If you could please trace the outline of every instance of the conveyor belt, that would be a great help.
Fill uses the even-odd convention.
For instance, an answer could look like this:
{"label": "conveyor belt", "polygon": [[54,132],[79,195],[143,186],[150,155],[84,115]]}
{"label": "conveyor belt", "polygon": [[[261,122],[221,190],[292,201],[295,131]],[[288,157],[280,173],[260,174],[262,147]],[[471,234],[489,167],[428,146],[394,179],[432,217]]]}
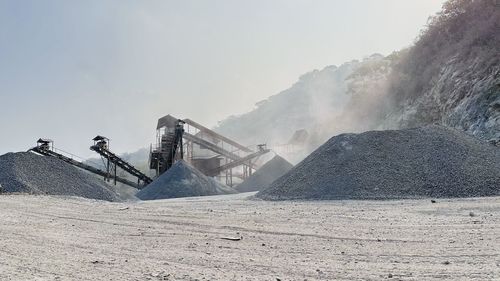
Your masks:
{"label": "conveyor belt", "polygon": [[137,169],[127,162],[122,159],[118,156],[104,147],[98,144],[90,147],[90,149],[96,152],[102,156],[107,159],[112,163],[123,169],[123,170],[136,177],[140,180],[147,184],[151,183],[153,180]]}
{"label": "conveyor belt", "polygon": [[[186,132],[184,134],[184,138],[212,151],[229,158],[229,159],[234,160],[230,163],[226,164],[227,165],[234,163],[239,163],[239,165],[235,165],[234,167],[244,164],[248,164],[252,168],[257,169],[258,167],[254,164],[248,161],[252,159],[266,153],[270,151],[265,149],[253,153],[249,155],[244,157],[240,157],[240,156],[236,154],[226,150],[210,142]],[[224,165],[218,168],[220,169],[226,165]],[[227,170],[228,169],[223,169],[219,171]]]}
{"label": "conveyor belt", "polygon": [[[93,173],[105,177],[111,176],[106,172],[101,170],[68,157],[58,153],[51,150],[45,149],[39,147],[35,147],[29,150],[45,156],[54,157],[75,166]],[[120,177],[116,177],[116,181],[136,188],[140,189],[144,186],[138,185],[138,184],[128,180]]]}
{"label": "conveyor belt", "polygon": [[241,158],[238,160],[233,161],[229,163],[225,164],[210,171],[210,175],[213,176],[217,175],[222,172],[226,170],[231,169],[244,164],[251,165],[250,160],[270,152],[270,150],[268,149],[263,149]]}
{"label": "conveyor belt", "polygon": [[219,154],[227,157],[233,160],[240,160],[241,158],[240,156],[236,154],[226,150],[208,141],[198,137],[189,133],[185,132],[184,134],[184,138],[197,144],[203,147]]}
{"label": "conveyor belt", "polygon": [[230,139],[219,134],[214,131],[209,129],[198,123],[190,119],[183,119],[184,123],[196,128],[201,132],[222,141],[235,147],[245,152],[249,152],[250,153],[255,152],[250,149]]}

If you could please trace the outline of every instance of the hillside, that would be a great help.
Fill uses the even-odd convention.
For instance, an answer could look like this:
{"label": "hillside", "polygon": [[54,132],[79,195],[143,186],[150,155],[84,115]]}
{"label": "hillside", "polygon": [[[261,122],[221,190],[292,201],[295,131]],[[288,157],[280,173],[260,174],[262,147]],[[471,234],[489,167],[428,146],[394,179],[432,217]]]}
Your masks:
{"label": "hillside", "polygon": [[[451,0],[444,4],[442,11],[433,17],[412,46],[384,57],[380,55],[373,55],[361,61],[353,61],[337,67],[331,66],[305,74],[290,88],[258,104],[253,111],[221,121],[216,130],[242,142],[252,143],[265,142],[269,144],[286,143],[296,130],[307,128],[309,135],[302,158],[335,134],[350,132],[361,132],[374,129],[399,129],[437,123],[464,131],[485,140],[500,139],[500,55],[498,48],[500,41],[500,8],[492,1]],[[288,158],[294,158],[282,152]]]}
{"label": "hillside", "polygon": [[345,80],[358,65],[359,61],[353,61],[338,66],[328,66],[321,70],[315,70],[301,76],[297,82],[289,88],[256,104],[256,108],[252,111],[238,116],[232,116],[220,122],[215,130],[222,134],[246,144],[266,143],[271,144],[286,144],[295,131],[302,129],[309,130],[325,120],[330,118],[336,113],[340,113],[349,100]]}
{"label": "hillside", "polygon": [[[338,66],[330,66],[304,74],[291,87],[256,104],[255,109],[247,113],[231,116],[221,121],[213,130],[247,145],[264,143],[293,163],[297,163],[335,134],[356,133],[377,129],[399,129],[434,124],[440,124],[461,130],[485,140],[500,140],[500,54],[497,49],[500,44],[500,10],[491,0],[476,1],[453,0],[446,3],[440,13],[432,17],[412,46],[385,56],[376,53],[360,61],[354,60]],[[148,150],[144,149],[127,156],[132,164],[147,172]],[[294,133],[304,129],[308,132],[305,142],[290,149],[290,140]]]}
{"label": "hillside", "polygon": [[435,122],[460,129],[483,139],[500,139],[500,53],[497,48],[500,44],[500,4],[496,1],[484,0],[480,1],[454,0],[445,3],[441,12],[430,20],[428,25],[416,42],[406,53],[395,66],[389,78],[389,95],[394,104],[394,108],[385,121],[400,127],[418,126]]}

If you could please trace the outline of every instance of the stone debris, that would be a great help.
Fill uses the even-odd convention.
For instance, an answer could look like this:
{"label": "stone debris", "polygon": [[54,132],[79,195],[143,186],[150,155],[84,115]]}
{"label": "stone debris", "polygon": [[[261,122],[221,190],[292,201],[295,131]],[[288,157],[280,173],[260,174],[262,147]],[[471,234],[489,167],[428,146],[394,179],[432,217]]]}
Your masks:
{"label": "stone debris", "polygon": [[0,183],[5,193],[18,193],[41,194],[56,195],[77,196],[86,198],[110,201],[119,201],[117,194],[101,180],[95,176],[90,174],[63,161],[52,157],[41,156],[31,152],[19,152],[17,153],[8,153],[0,156]]}
{"label": "stone debris", "polygon": [[277,179],[286,174],[289,170],[293,168],[293,165],[283,158],[277,155],[276,156],[263,165],[263,166],[235,188],[238,192],[246,192],[259,191],[264,189],[268,187]]}
{"label": "stone debris", "polygon": [[257,197],[268,200],[309,199],[313,200],[350,199],[444,198],[494,196],[500,195],[500,149],[486,142],[481,141],[460,131],[437,125],[400,130],[372,131],[359,134],[343,134],[332,138],[266,189],[258,193]]}
{"label": "stone debris", "polygon": [[186,162],[182,160],[175,163],[171,168],[157,178],[142,190],[135,195],[140,199],[145,200],[151,200],[173,198],[215,195],[228,194],[236,193],[236,191],[220,183],[214,179],[206,176]]}

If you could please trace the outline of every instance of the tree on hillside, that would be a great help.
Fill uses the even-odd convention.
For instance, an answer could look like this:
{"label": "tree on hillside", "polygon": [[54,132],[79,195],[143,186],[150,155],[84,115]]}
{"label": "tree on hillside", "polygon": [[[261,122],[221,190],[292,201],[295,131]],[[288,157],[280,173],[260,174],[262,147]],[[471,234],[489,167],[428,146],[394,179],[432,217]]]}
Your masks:
{"label": "tree on hillside", "polygon": [[426,27],[417,39],[414,45],[395,67],[392,79],[392,91],[398,100],[402,101],[416,96],[429,89],[435,77],[439,72],[442,65],[452,58],[458,57],[462,60],[477,59],[484,63],[484,68],[492,68],[498,65],[499,60],[498,49],[500,45],[500,7],[495,0],[450,0],[444,4],[441,12],[430,18]]}

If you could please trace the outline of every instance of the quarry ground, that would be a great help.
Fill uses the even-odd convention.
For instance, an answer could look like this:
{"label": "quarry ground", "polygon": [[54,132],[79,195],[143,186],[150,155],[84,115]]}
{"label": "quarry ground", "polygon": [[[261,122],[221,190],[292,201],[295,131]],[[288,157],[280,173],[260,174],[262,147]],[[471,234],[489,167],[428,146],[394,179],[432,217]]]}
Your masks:
{"label": "quarry ground", "polygon": [[[500,280],[500,197],[467,199],[439,199],[435,204],[429,200],[286,202],[268,202],[246,199],[251,193],[233,195],[126,203],[113,203],[81,199],[45,196],[13,195],[0,195],[0,280],[384,280]],[[244,238],[236,242],[222,238]]]}

